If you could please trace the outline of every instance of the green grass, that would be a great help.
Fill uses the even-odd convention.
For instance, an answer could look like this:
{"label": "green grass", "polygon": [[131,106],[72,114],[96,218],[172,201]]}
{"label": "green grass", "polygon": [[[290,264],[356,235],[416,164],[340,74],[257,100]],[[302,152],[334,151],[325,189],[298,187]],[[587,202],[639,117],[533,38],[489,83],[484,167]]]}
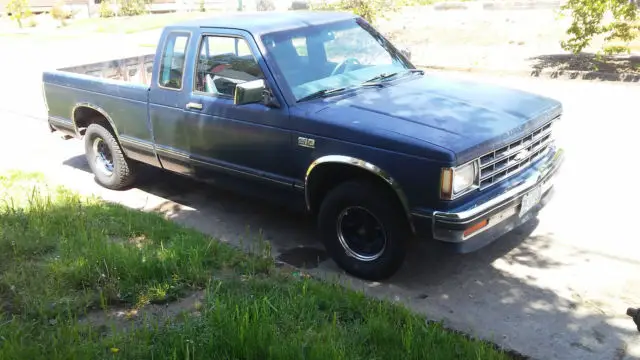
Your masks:
{"label": "green grass", "polygon": [[[266,247],[256,255],[249,255],[193,230],[182,227],[155,214],[141,212],[91,198],[84,198],[66,189],[46,187],[46,180],[42,175],[11,172],[0,176],[0,359],[302,359],[508,359],[488,344],[472,340],[446,330],[437,324],[427,324],[422,318],[395,304],[367,298],[363,294],[275,267]],[[176,316],[143,318],[121,324],[80,321],[87,314],[97,315],[115,308],[137,308],[143,315],[151,303],[179,303],[182,295],[201,289],[205,299],[195,308],[186,308]]]}

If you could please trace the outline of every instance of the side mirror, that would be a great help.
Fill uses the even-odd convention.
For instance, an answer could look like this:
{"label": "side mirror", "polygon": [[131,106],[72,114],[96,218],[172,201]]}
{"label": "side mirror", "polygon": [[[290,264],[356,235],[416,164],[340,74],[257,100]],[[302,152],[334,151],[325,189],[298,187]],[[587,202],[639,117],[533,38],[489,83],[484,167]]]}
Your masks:
{"label": "side mirror", "polygon": [[407,48],[403,48],[399,50],[410,62],[411,60],[411,51]]}
{"label": "side mirror", "polygon": [[262,103],[266,106],[273,108],[279,108],[280,106],[279,102],[273,95],[270,89],[266,88],[266,82],[262,79],[255,80],[237,84],[234,91],[234,105],[241,105],[255,103]]}
{"label": "side mirror", "polygon": [[241,105],[262,102],[264,97],[264,92],[266,89],[265,81],[261,79],[258,80],[250,81],[238,84],[235,88],[234,95],[234,105]]}

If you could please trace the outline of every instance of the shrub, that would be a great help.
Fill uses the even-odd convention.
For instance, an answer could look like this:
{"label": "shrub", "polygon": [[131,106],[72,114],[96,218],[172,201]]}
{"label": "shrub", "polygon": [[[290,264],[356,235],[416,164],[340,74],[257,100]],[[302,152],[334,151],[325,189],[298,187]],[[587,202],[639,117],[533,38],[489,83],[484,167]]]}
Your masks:
{"label": "shrub", "polygon": [[31,10],[30,9],[30,5],[28,0],[10,0],[6,6],[6,11],[11,14],[11,19],[16,21],[21,29],[23,26],[22,21],[32,16]]}
{"label": "shrub", "polygon": [[72,11],[68,11],[65,4],[64,0],[57,0],[54,4],[51,10],[51,15],[53,19],[60,21],[61,26],[66,26],[66,20],[72,18],[74,14]]}
{"label": "shrub", "polygon": [[115,15],[115,13],[111,7],[111,1],[109,0],[102,0],[100,3],[99,12],[99,16],[103,18],[107,18],[116,16]]}
{"label": "shrub", "polygon": [[272,11],[276,10],[275,4],[274,4],[273,0],[258,0],[256,6],[257,11]]}
{"label": "shrub", "polygon": [[146,13],[146,2],[143,0],[121,0],[119,10],[119,14],[125,16],[133,16],[140,15]]}

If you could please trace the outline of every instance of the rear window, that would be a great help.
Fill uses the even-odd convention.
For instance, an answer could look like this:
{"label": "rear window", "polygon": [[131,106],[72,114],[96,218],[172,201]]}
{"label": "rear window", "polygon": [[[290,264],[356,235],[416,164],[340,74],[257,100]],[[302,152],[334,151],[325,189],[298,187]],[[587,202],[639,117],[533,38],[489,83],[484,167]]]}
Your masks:
{"label": "rear window", "polygon": [[161,62],[159,78],[159,86],[166,88],[180,90],[182,86],[184,72],[185,58],[186,51],[190,36],[189,34],[180,32],[169,33],[166,41]]}

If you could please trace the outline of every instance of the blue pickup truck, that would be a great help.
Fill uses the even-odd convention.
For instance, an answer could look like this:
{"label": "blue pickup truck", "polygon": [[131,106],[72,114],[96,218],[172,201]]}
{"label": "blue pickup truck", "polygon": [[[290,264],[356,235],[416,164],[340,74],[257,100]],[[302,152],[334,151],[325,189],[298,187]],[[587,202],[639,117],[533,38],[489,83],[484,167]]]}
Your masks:
{"label": "blue pickup truck", "polygon": [[311,214],[317,219],[318,233],[329,254],[344,271],[364,279],[379,280],[390,277],[402,266],[410,239],[434,240],[460,253],[473,252],[534,217],[552,195],[553,178],[563,158],[551,131],[563,112],[559,101],[521,91],[485,84],[452,79],[418,70],[410,61],[410,53],[398,49],[363,19],[350,13],[293,11],[280,14],[239,14],[175,24],[164,28],[155,54],[59,69],[43,73],[43,89],[50,129],[60,131],[68,137],[84,138],[86,156],[98,183],[113,190],[133,186],[140,163],[147,164],[256,196],[281,202]]}

